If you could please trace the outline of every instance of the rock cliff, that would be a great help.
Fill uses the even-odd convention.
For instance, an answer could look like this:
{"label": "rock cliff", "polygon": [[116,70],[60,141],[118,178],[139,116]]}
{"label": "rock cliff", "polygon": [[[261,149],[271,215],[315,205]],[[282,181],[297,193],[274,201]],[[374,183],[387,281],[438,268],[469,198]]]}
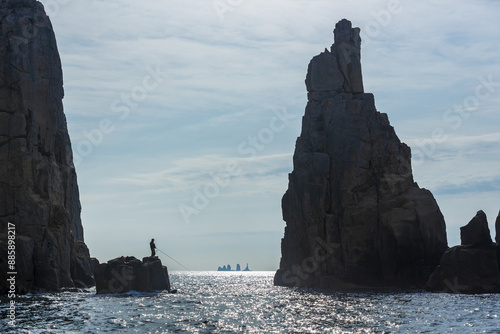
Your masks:
{"label": "rock cliff", "polygon": [[[53,29],[41,3],[34,0],[2,0],[0,4],[0,109],[0,250],[2,255],[7,253],[7,223],[15,224],[16,238],[16,283],[18,292],[45,290],[57,290],[63,287],[86,286],[93,284],[93,280],[88,251],[83,239],[83,230],[80,218],[80,208],[79,194],[70,141],[62,103],[64,93],[61,65]],[[0,291],[5,292],[7,264],[3,255],[0,261]]]}
{"label": "rock cliff", "polygon": [[335,25],[333,46],[311,60],[305,82],[308,92],[308,101],[302,123],[302,132],[296,143],[293,159],[294,170],[289,176],[289,186],[282,200],[283,218],[286,222],[280,267],[275,276],[275,285],[329,288],[382,287],[423,288],[447,247],[445,222],[435,199],[428,190],[420,188],[413,180],[410,148],[399,140],[386,114],[376,111],[373,94],[364,93],[360,59],[360,28],[352,28],[350,21],[343,19]]}
{"label": "rock cliff", "polygon": [[461,245],[450,248],[444,253],[439,265],[435,270],[429,279],[427,286],[430,291],[454,293],[466,293],[470,294],[483,293],[500,293],[500,246],[493,243],[491,238],[486,215],[483,211],[479,211],[473,219],[465,226],[461,228]]}

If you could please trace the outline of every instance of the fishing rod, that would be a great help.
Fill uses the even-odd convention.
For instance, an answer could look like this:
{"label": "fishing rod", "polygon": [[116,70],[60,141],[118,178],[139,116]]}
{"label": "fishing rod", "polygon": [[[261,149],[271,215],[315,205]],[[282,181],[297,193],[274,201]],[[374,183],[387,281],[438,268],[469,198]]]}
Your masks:
{"label": "fishing rod", "polygon": [[191,271],[179,262],[161,250],[162,249],[156,248],[157,250],[165,255],[175,262],[188,271]]}

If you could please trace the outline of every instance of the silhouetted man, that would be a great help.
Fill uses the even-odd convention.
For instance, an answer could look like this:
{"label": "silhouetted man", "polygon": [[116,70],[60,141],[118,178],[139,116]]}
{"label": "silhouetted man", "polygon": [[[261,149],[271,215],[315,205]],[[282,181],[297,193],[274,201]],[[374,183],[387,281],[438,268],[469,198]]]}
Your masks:
{"label": "silhouetted man", "polygon": [[150,245],[151,251],[151,257],[155,256],[156,253],[155,252],[156,247],[154,241],[154,239],[151,239]]}

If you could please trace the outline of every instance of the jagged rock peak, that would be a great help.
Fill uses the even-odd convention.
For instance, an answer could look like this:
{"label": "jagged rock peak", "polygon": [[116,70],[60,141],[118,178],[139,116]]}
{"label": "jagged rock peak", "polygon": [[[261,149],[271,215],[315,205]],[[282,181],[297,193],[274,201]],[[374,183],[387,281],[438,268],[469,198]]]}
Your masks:
{"label": "jagged rock peak", "polygon": [[[57,290],[64,287],[79,287],[93,285],[93,280],[88,249],[83,241],[83,230],[81,222],[79,194],[70,141],[62,101],[64,95],[61,63],[52,26],[40,2],[33,0],[2,0],[0,4],[0,112],[0,208],[0,253],[6,254],[6,237],[8,223],[14,224],[16,231],[16,268],[17,272],[16,287],[19,292],[46,290]],[[2,256],[0,260],[0,292],[5,292],[7,265]]]}
{"label": "jagged rock peak", "polygon": [[461,245],[478,246],[491,246],[492,241],[486,215],[483,210],[479,210],[476,215],[467,225],[460,228]]}
{"label": "jagged rock peak", "polygon": [[364,93],[361,73],[359,28],[353,28],[349,21],[343,20],[336,24],[334,46],[310,60],[305,83],[309,99],[302,122],[302,132],[297,140],[293,160],[293,171],[289,176],[289,186],[282,200],[283,218],[286,222],[280,267],[275,277],[275,284],[331,288],[339,288],[354,284],[360,286],[424,287],[432,268],[437,265],[447,246],[444,218],[433,196],[428,190],[419,188],[413,179],[410,148],[399,140],[386,115],[377,111],[372,93]]}
{"label": "jagged rock peak", "polygon": [[360,28],[352,28],[352,24],[348,19],[343,19],[337,23],[334,30],[334,44],[348,43],[360,49],[361,40],[360,35]]}
{"label": "jagged rock peak", "polygon": [[334,32],[334,43],[331,47],[331,52],[325,51],[311,60],[306,78],[306,87],[308,91],[309,100],[323,100],[326,98],[332,97],[342,92],[351,93],[364,93],[360,57],[361,59],[360,51],[361,41],[359,28],[353,28],[350,21],[344,19],[337,23]]}

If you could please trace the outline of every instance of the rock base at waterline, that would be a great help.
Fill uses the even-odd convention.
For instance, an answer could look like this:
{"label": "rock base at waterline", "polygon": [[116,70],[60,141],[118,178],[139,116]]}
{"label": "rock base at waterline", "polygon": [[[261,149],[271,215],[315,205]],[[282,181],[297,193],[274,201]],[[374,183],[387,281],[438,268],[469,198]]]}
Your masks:
{"label": "rock base at waterline", "polygon": [[161,290],[166,290],[171,291],[169,277],[167,267],[162,265],[161,260],[157,257],[147,257],[143,258],[142,262],[138,259],[132,256],[122,257],[110,260],[106,263],[99,264],[95,267],[94,272],[97,294],[107,294],[124,293],[129,291],[150,292]]}

